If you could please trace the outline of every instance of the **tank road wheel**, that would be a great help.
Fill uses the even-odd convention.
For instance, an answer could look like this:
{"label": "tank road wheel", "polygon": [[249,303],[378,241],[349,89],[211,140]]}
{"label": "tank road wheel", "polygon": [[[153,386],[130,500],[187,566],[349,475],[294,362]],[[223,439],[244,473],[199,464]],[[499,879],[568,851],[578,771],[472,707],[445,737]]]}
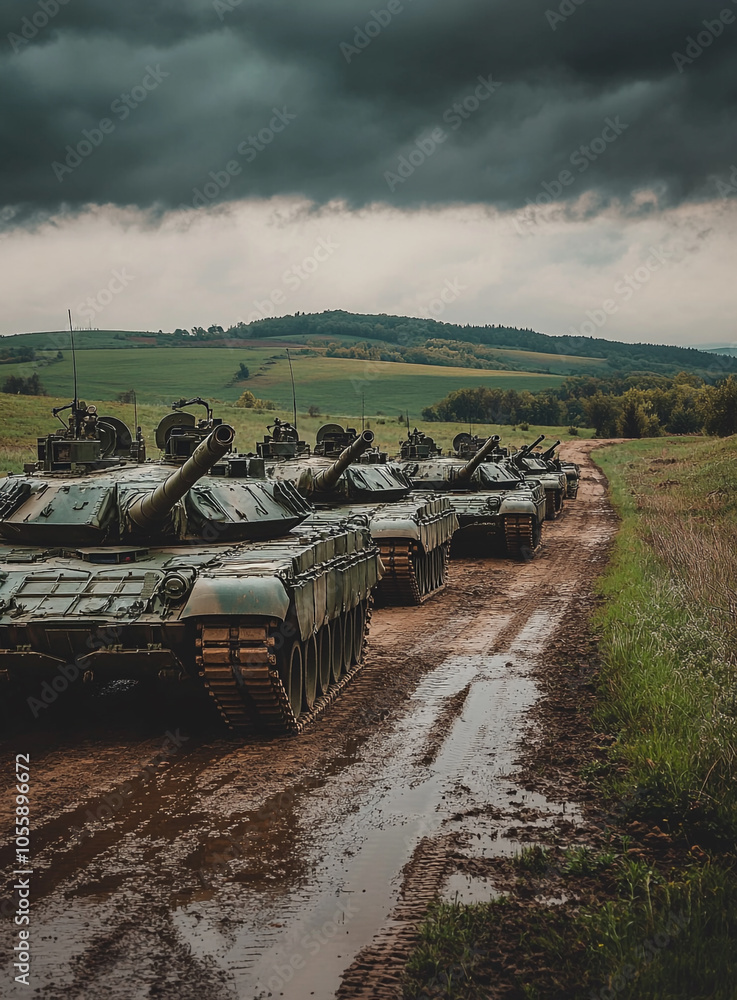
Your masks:
{"label": "tank road wheel", "polygon": [[221,715],[231,728],[238,730],[260,729],[270,733],[299,734],[307,724],[328,707],[361,666],[364,641],[370,623],[372,599],[370,595],[350,612],[339,616],[304,643],[297,640],[281,645],[284,631],[278,620],[258,625],[225,618],[199,621],[195,638],[196,662],[200,674]]}
{"label": "tank road wheel", "polygon": [[548,490],[545,494],[545,518],[548,520],[555,520],[557,511],[556,508],[556,491]]}
{"label": "tank road wheel", "polygon": [[302,709],[308,711],[313,708],[317,694],[318,682],[318,646],[316,637],[313,635],[305,642],[302,650],[303,662]]}
{"label": "tank road wheel", "polygon": [[350,672],[353,656],[353,612],[349,611],[344,614],[343,619],[343,644],[342,673]]}
{"label": "tank road wheel", "polygon": [[353,612],[353,646],[352,665],[360,664],[363,653],[363,647],[365,634],[366,618],[366,601],[361,601],[355,608]]}
{"label": "tank road wheel", "polygon": [[317,634],[316,638],[318,661],[318,694],[323,695],[327,693],[331,682],[332,654],[332,649],[330,625],[325,623],[320,629]]}
{"label": "tank road wheel", "polygon": [[331,664],[332,682],[337,683],[340,679],[342,671],[343,655],[343,622],[341,614],[330,622],[331,644],[332,649]]}
{"label": "tank road wheel", "polygon": [[285,644],[284,648],[277,657],[277,669],[290,707],[295,719],[299,718],[302,708],[303,676],[303,660],[301,644],[296,640],[290,644]]}

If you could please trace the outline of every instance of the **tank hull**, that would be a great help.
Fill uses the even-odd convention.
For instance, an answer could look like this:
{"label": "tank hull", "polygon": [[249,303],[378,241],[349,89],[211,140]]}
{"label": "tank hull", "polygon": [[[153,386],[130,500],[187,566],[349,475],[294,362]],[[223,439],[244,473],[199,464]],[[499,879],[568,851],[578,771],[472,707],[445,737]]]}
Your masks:
{"label": "tank hull", "polygon": [[276,480],[292,483],[319,511],[330,511],[343,516],[358,515],[368,517],[371,535],[381,551],[383,576],[376,593],[377,600],[386,605],[418,605],[445,587],[451,540],[459,527],[453,504],[443,495],[414,493],[399,467],[391,463],[347,465],[329,490],[315,490],[314,485],[333,464],[321,455],[312,458],[278,463],[267,466],[267,472]]}
{"label": "tank hull", "polygon": [[[311,522],[271,541],[159,547],[97,547],[87,550],[22,550],[0,546],[0,677],[8,692],[24,699],[52,700],[70,685],[123,679],[205,683],[227,723],[237,728],[297,732],[319,709],[317,691],[324,700],[348,673],[354,673],[362,663],[362,646],[370,616],[371,592],[381,575],[380,550],[370,537],[367,523],[314,517]],[[310,677],[304,668],[299,682],[283,670],[283,650],[307,663],[314,638],[326,629],[345,629],[350,618],[352,630],[362,633],[361,645],[335,671],[334,684]],[[282,710],[267,713],[252,694],[245,673],[254,660],[247,655],[248,643],[238,644],[242,632],[255,629],[270,641],[262,675]],[[218,651],[215,664],[203,630],[214,627],[236,640],[226,659]]]}

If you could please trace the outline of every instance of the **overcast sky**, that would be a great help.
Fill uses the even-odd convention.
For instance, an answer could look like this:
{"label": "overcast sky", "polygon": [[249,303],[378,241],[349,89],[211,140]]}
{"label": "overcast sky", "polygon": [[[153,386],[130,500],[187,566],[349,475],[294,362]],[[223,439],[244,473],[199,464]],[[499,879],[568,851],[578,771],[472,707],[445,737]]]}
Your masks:
{"label": "overcast sky", "polygon": [[59,328],[70,305],[79,324],[122,329],[169,329],[329,308],[434,316],[447,322],[500,323],[560,334],[574,330],[618,339],[690,344],[735,342],[734,285],[737,178],[736,90],[737,0],[561,0],[389,0],[368,4],[351,0],[127,0],[18,0],[0,8],[0,285],[3,306],[0,333]]}

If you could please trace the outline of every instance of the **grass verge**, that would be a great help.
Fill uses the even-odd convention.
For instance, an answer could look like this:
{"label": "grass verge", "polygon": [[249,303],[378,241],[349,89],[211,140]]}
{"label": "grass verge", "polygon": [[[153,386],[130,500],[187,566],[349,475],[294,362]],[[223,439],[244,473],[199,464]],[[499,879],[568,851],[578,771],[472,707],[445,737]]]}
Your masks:
{"label": "grass verge", "polygon": [[[668,1000],[732,1000],[737,994],[737,796],[734,779],[737,726],[737,438],[723,440],[683,439],[632,442],[599,450],[594,456],[607,475],[622,522],[610,564],[599,585],[604,602],[596,618],[600,661],[594,724],[607,748],[596,754],[582,776],[608,818],[609,829],[592,834],[591,845],[527,849],[512,862],[499,861],[506,897],[472,906],[437,902],[430,910],[406,971],[405,997],[415,999],[480,1000],[484,998]],[[561,905],[549,906],[535,899],[557,897]]]}

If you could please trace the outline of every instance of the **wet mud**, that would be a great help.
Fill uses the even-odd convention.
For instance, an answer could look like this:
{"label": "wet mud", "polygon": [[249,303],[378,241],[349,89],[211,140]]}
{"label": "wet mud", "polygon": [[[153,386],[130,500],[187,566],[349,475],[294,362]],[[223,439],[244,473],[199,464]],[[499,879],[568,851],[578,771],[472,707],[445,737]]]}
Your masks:
{"label": "wet mud", "polygon": [[[143,998],[258,1000],[265,998],[400,997],[401,970],[426,907],[435,895],[469,901],[491,899],[504,889],[494,877],[494,862],[512,856],[523,844],[561,835],[575,840],[582,808],[555,782],[555,751],[535,713],[544,692],[539,670],[557,636],[574,628],[617,526],[601,475],[588,457],[592,442],[571,442],[563,453],[584,467],[579,495],[555,522],[546,522],[542,549],[532,562],[470,559],[454,562],[447,590],[419,608],[375,611],[367,665],[327,714],[299,737],[243,742],[224,734],[205,702],[161,706],[151,692],[121,688],[84,704],[68,691],[37,725],[30,717],[10,720],[1,747],[7,776],[16,753],[31,754],[33,863],[31,917],[33,995],[51,1000],[137,1000]],[[9,776],[1,803],[3,887],[11,887],[15,856],[9,836],[12,800]],[[17,941],[5,897],[1,938],[4,957]],[[27,996],[27,987],[12,988],[11,959],[7,959],[2,996]],[[536,749],[540,749],[542,781],[534,780]]]}

